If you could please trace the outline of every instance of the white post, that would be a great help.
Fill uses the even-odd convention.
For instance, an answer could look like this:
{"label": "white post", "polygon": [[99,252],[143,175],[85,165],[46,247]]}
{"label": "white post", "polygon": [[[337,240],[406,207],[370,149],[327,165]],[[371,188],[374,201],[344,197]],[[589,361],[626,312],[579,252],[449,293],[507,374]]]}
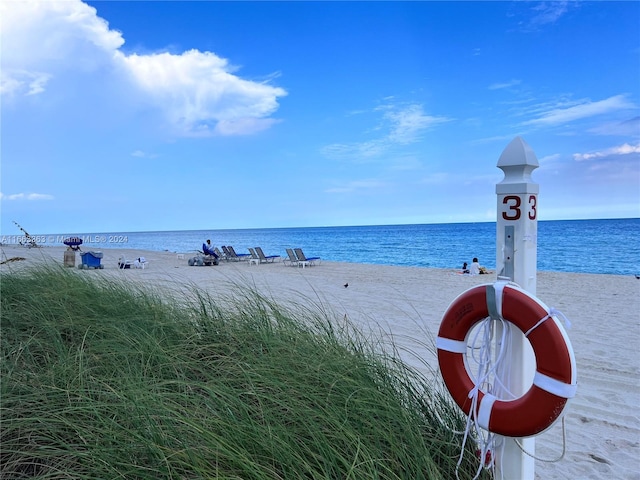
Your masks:
{"label": "white post", "polygon": [[[531,181],[531,172],[539,166],[535,153],[522,138],[516,137],[505,147],[496,166],[504,171],[504,179],[496,185],[497,207],[496,263],[498,277],[507,277],[534,296],[536,292],[537,254],[537,226],[539,185]],[[512,357],[507,361],[511,376],[502,379],[511,393],[519,397],[530,387],[535,369],[535,356],[524,335],[514,327],[511,335]],[[502,457],[496,457],[497,479],[514,480],[534,480],[535,460],[521,451],[513,438],[503,437],[505,444]],[[535,437],[519,439],[524,449],[532,455],[535,453]]]}

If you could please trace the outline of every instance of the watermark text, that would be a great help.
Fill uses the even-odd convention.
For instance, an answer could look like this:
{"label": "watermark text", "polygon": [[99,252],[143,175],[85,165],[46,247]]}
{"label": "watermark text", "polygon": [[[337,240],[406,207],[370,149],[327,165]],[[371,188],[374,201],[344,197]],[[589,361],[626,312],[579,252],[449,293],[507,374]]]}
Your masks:
{"label": "watermark text", "polygon": [[87,235],[77,235],[71,237],[67,235],[6,235],[0,236],[0,243],[6,245],[17,244],[15,245],[30,244],[34,242],[37,244],[63,244],[66,239],[73,238],[77,238],[82,240],[82,244],[117,244],[128,243],[128,236],[116,234],[89,234]]}

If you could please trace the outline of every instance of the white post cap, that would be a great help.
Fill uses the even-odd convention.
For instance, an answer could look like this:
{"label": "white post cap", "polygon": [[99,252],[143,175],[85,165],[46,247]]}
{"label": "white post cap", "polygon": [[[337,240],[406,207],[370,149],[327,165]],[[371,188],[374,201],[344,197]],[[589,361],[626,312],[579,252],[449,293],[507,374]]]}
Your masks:
{"label": "white post cap", "polygon": [[497,167],[503,170],[505,176],[503,180],[496,185],[496,193],[516,193],[513,189],[516,184],[522,185],[526,191],[531,191],[532,186],[536,184],[532,181],[531,174],[533,170],[539,167],[537,158],[532,148],[518,135],[511,141],[503,151],[497,163]]}

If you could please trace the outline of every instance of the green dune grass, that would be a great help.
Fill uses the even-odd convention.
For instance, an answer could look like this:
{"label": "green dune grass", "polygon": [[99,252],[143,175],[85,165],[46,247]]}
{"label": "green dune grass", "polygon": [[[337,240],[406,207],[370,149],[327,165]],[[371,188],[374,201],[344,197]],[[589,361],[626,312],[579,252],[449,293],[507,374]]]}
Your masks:
{"label": "green dune grass", "polygon": [[[311,307],[279,305],[252,289],[221,304],[194,289],[182,302],[169,301],[163,292],[103,278],[90,280],[74,271],[51,266],[19,272],[3,272],[1,278],[1,372],[0,478],[97,479],[455,479],[462,438],[452,430],[463,430],[464,418],[441,391],[397,358],[381,352],[344,320],[337,321],[311,301]],[[479,465],[472,445],[468,444],[458,475],[460,479],[473,478]]]}

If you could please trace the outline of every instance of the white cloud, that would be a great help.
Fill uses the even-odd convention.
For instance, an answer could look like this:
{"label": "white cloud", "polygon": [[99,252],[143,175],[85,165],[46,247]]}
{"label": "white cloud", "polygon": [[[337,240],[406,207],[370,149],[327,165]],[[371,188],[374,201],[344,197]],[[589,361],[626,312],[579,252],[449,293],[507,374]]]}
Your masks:
{"label": "white cloud", "polygon": [[7,72],[3,70],[0,73],[0,95],[14,96],[19,95],[29,96],[36,95],[45,91],[46,84],[53,77],[49,74],[40,72],[20,70],[14,70]]}
{"label": "white cloud", "polygon": [[557,153],[555,154],[548,155],[539,159],[538,160],[538,161],[541,167],[542,166],[548,167],[557,163],[561,161],[563,156]]}
{"label": "white cloud", "polygon": [[579,153],[573,154],[573,159],[577,161],[582,161],[589,160],[606,157],[614,155],[626,155],[636,153],[640,153],[640,144],[636,145],[631,145],[627,143],[619,146],[612,147],[604,150],[588,153],[583,154]]}
{"label": "white cloud", "polygon": [[390,122],[391,128],[388,138],[392,143],[406,144],[415,142],[419,139],[422,132],[442,123],[449,121],[446,117],[438,117],[425,115],[422,105],[409,105],[399,110],[391,110],[385,114],[385,118]]}
{"label": "white cloud", "polygon": [[525,16],[524,20],[519,22],[519,29],[526,32],[534,32],[539,30],[543,27],[554,24],[569,11],[570,7],[575,7],[580,2],[563,0],[562,1],[554,0],[549,1],[537,2],[513,2],[517,6],[524,5],[525,12],[518,16]]}
{"label": "white cloud", "polygon": [[3,19],[2,26],[2,56],[3,70],[7,68],[11,70],[15,68],[31,71],[36,67],[54,68],[62,63],[67,68],[86,68],[104,60],[104,55],[109,56],[125,43],[120,32],[110,30],[106,21],[97,16],[94,8],[78,0],[70,1],[46,1],[20,0],[0,3],[0,13]]}
{"label": "white cloud", "polygon": [[339,159],[346,158],[352,158],[360,160],[365,160],[377,157],[387,151],[388,147],[387,143],[383,140],[374,140],[372,141],[348,144],[340,144],[338,143],[325,146],[322,150],[323,154],[331,158],[335,158]]}
{"label": "white cloud", "polygon": [[548,126],[563,124],[578,120],[621,110],[636,108],[634,104],[628,101],[624,95],[616,95],[603,100],[594,102],[585,100],[580,103],[566,107],[562,106],[549,109],[544,109],[538,114],[538,118],[523,122],[523,125]]}
{"label": "white cloud", "polygon": [[1,53],[0,94],[11,97],[33,95],[44,92],[49,82],[60,69],[89,69],[104,60],[104,56],[121,46],[124,42],[119,32],[109,30],[106,22],[95,15],[95,9],[79,1],[36,1],[24,0],[0,2],[0,13],[2,24],[0,33],[2,49]]}
{"label": "white cloud", "polygon": [[451,181],[451,175],[446,172],[436,172],[431,174],[421,179],[420,183],[428,185],[444,185]]}
{"label": "white cloud", "polygon": [[508,143],[512,140],[517,136],[522,136],[522,132],[515,132],[506,134],[477,139],[470,142],[473,145],[480,145],[499,142],[502,143]]}
{"label": "white cloud", "polygon": [[53,200],[54,198],[53,196],[48,194],[30,193],[20,193],[7,195],[1,192],[0,193],[0,199],[10,201],[18,201],[23,200],[32,201],[49,200]]}
{"label": "white cloud", "polygon": [[513,79],[508,82],[499,83],[495,83],[487,87],[491,90],[495,90],[508,88],[519,85],[521,84],[521,80]]}
{"label": "white cloud", "polygon": [[362,142],[332,144],[323,148],[323,153],[327,156],[333,158],[351,158],[357,160],[365,160],[380,156],[395,146],[411,144],[421,140],[422,134],[436,126],[452,120],[448,118],[426,115],[422,105],[414,104],[400,106],[385,104],[373,110],[382,113],[381,126],[376,129],[385,132],[381,137]]}
{"label": "white cloud", "polygon": [[413,171],[420,170],[423,166],[422,162],[417,158],[413,156],[403,156],[399,157],[393,157],[393,163],[388,167],[392,170],[397,171]]}
{"label": "white cloud", "polygon": [[246,117],[242,118],[219,120],[215,126],[214,133],[227,136],[236,135],[243,135],[255,133],[265,130],[275,124],[280,122],[280,120],[271,118],[265,118]]}
{"label": "white cloud", "polygon": [[229,66],[228,61],[210,52],[200,52],[196,50],[191,50],[179,55],[165,53],[149,55],[135,55],[126,56],[118,51],[116,58],[121,61],[136,83],[160,104],[165,105],[165,111],[171,122],[188,132],[198,135],[208,135],[212,134],[231,135],[256,132],[268,128],[274,121],[264,119],[277,110],[278,106],[277,98],[286,95],[284,89],[261,83],[244,80],[232,74],[236,67]]}
{"label": "white cloud", "polygon": [[[125,42],[122,33],[109,29],[108,23],[97,15],[96,9],[77,0],[55,1],[12,1],[0,3],[0,13],[3,17],[2,32],[2,75],[0,79],[0,92],[7,96],[45,94],[49,84],[62,75],[99,75],[101,79],[110,74],[119,85],[110,91],[119,97],[112,100],[121,104],[140,105],[160,111],[178,135],[234,135],[251,134],[270,127],[278,120],[267,118],[279,108],[278,98],[288,94],[284,89],[260,82],[243,79],[233,73],[239,70],[214,53],[192,50],[177,54],[165,52],[150,54],[126,54],[119,49]],[[135,98],[137,102],[126,102],[126,98]],[[82,95],[82,91],[74,93],[76,99]],[[273,74],[269,79],[275,78],[280,74]]]}
{"label": "white cloud", "polygon": [[622,122],[614,122],[608,123],[589,129],[589,133],[600,135],[632,136],[636,137],[640,137],[640,115]]}
{"label": "white cloud", "polygon": [[535,12],[531,20],[531,24],[536,25],[542,25],[554,23],[568,11],[569,1],[551,1],[549,2],[542,2],[533,6],[531,10]]}
{"label": "white cloud", "polygon": [[148,159],[156,158],[159,156],[156,154],[145,152],[141,150],[135,150],[135,151],[131,153],[131,156],[139,158],[150,158]]}
{"label": "white cloud", "polygon": [[350,193],[356,191],[375,189],[380,188],[385,186],[384,182],[374,179],[366,179],[362,180],[356,180],[349,182],[337,187],[329,188],[324,191],[327,193]]}

